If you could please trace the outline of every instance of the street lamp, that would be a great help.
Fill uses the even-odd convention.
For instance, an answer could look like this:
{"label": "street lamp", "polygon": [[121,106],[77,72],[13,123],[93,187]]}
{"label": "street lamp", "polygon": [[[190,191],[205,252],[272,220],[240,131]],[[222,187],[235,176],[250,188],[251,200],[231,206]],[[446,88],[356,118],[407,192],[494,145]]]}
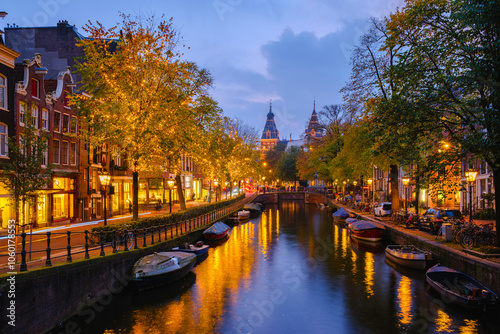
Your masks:
{"label": "street lamp", "polygon": [[263,176],[262,178],[263,182],[262,180],[264,187],[264,195],[266,193],[265,178],[267,177]]}
{"label": "street lamp", "polygon": [[403,184],[405,187],[405,213],[408,214],[407,202],[408,200],[408,192],[407,185],[409,184],[410,180],[410,178],[408,177],[403,177],[402,180]]}
{"label": "street lamp", "polygon": [[172,211],[172,191],[171,191],[175,183],[175,182],[171,177],[167,182],[169,190],[169,213],[173,212]]}
{"label": "street lamp", "polygon": [[216,194],[216,203],[217,201],[218,197],[217,199],[218,193],[217,189],[218,183],[219,183],[217,179],[215,179],[214,182],[214,184],[216,188],[215,190]]}
{"label": "street lamp", "polygon": [[104,202],[104,225],[107,225],[107,214],[106,199],[107,195],[106,192],[107,188],[110,184],[111,178],[107,171],[103,169],[103,172],[99,174],[99,177],[101,184],[102,189],[101,190],[103,194]]}
{"label": "street lamp", "polygon": [[468,170],[470,171],[465,172],[465,176],[467,181],[469,184],[469,212],[470,214],[469,218],[471,222],[472,220],[472,194],[473,184],[475,180],[477,175],[477,171],[472,170]]}

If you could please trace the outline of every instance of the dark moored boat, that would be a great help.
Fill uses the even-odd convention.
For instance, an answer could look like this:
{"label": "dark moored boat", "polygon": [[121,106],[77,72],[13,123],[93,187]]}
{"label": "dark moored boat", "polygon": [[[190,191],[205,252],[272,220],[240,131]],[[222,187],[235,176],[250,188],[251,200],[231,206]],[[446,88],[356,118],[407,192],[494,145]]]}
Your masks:
{"label": "dark moored boat", "polygon": [[351,237],[361,240],[375,242],[382,240],[385,233],[385,229],[377,227],[372,223],[368,221],[362,220],[357,221],[353,222],[348,225],[348,229]]}
{"label": "dark moored boat", "polygon": [[346,210],[342,207],[332,214],[332,215],[335,222],[342,221],[349,217],[349,213],[345,211]]}
{"label": "dark moored boat", "polygon": [[202,241],[199,241],[194,245],[186,243],[178,247],[172,248],[171,252],[172,251],[177,251],[195,254],[198,257],[208,252],[209,248],[209,245],[205,245]]}
{"label": "dark moored boat", "polygon": [[429,252],[421,250],[411,245],[388,245],[385,250],[386,256],[389,260],[398,265],[402,266],[416,269],[425,270],[428,266],[432,258],[432,254]]}
{"label": "dark moored boat", "polygon": [[196,255],[183,252],[155,252],[155,253],[141,258],[135,263],[132,272],[133,278],[139,290],[143,290],[170,283],[180,279],[187,275],[196,263]]}
{"label": "dark moored boat", "polygon": [[203,237],[207,240],[217,240],[225,238],[228,235],[230,227],[227,225],[221,222],[217,222],[203,232]]}
{"label": "dark moored boat", "polygon": [[483,309],[495,305],[498,301],[498,297],[496,294],[473,278],[465,274],[450,268],[438,264],[430,268],[426,273],[426,280],[430,286],[447,299],[459,305],[471,308]]}
{"label": "dark moored boat", "polygon": [[257,203],[248,203],[243,206],[243,210],[249,211],[250,212],[250,216],[251,218],[255,218],[259,216],[261,214],[262,210],[261,206]]}

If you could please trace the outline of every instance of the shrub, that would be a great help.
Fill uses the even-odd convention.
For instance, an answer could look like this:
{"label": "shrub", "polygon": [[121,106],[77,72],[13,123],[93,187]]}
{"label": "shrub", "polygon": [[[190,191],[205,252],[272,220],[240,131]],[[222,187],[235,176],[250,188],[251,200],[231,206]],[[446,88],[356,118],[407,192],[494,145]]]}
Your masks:
{"label": "shrub", "polygon": [[230,205],[244,198],[244,193],[235,198],[208,204],[197,206],[180,211],[169,213],[167,214],[141,218],[135,221],[131,220],[117,223],[109,224],[105,226],[99,226],[92,228],[91,233],[98,236],[102,230],[105,234],[111,235],[111,233],[106,233],[116,230],[124,230],[131,231],[137,229],[142,229],[152,227],[152,226],[167,225],[191,219]]}
{"label": "shrub", "polygon": [[492,208],[487,208],[473,214],[473,219],[484,220],[493,220],[496,218],[494,209]]}

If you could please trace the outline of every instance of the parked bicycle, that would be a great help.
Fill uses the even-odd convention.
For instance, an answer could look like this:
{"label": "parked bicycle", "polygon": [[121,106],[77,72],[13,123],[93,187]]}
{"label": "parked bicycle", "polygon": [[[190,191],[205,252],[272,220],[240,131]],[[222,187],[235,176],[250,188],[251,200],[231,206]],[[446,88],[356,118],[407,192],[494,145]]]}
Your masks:
{"label": "parked bicycle", "polygon": [[112,248],[117,250],[118,251],[120,250],[122,246],[128,250],[132,249],[134,245],[135,240],[133,232],[129,231],[128,231],[125,236],[125,231],[121,230],[117,231],[114,237],[111,242],[111,244]]}
{"label": "parked bicycle", "polygon": [[474,224],[470,224],[472,225],[463,233],[463,237],[461,239],[461,245],[466,248],[470,248],[474,246],[491,246],[495,244],[496,238],[496,232],[492,230],[491,224],[484,225],[480,226]]}

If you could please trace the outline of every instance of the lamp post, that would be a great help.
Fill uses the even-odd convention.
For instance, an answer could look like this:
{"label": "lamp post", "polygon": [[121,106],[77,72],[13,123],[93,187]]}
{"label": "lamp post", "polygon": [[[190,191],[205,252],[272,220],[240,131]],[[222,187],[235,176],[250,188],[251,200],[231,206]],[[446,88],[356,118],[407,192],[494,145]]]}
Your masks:
{"label": "lamp post", "polygon": [[264,195],[266,193],[265,178],[265,176],[262,177],[263,182],[262,180],[264,187]]}
{"label": "lamp post", "polygon": [[403,177],[402,180],[403,184],[405,187],[405,214],[409,213],[408,212],[407,204],[408,198],[408,191],[407,186],[410,180],[410,178],[408,177]]}
{"label": "lamp post", "polygon": [[216,203],[217,201],[218,193],[217,189],[218,183],[219,183],[217,179],[215,179],[214,182],[215,187],[216,189],[215,188],[216,196]]}
{"label": "lamp post", "polygon": [[172,211],[172,189],[174,185],[175,182],[171,177],[167,182],[169,190],[169,213],[173,212]]}
{"label": "lamp post", "polygon": [[477,171],[472,170],[468,170],[470,171],[465,172],[466,179],[469,184],[469,214],[470,212],[469,218],[471,222],[472,220],[472,194],[473,184],[477,175]]}
{"label": "lamp post", "polygon": [[109,186],[111,179],[110,175],[108,174],[106,170],[103,170],[103,172],[99,174],[99,177],[101,184],[104,202],[103,201],[104,207],[104,225],[107,225],[107,206],[106,199],[107,195],[106,190],[107,190],[107,186]]}

